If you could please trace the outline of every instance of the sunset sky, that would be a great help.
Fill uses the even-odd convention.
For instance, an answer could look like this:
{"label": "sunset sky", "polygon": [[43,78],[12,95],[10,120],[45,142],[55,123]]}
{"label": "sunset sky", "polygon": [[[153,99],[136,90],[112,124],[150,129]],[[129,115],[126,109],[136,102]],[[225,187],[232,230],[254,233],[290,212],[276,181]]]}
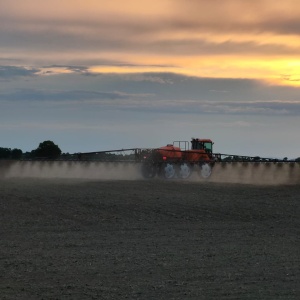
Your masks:
{"label": "sunset sky", "polygon": [[273,1],[263,0],[92,0],[0,0],[0,147],[18,148],[29,152],[45,140],[51,140],[58,144],[63,152],[78,152],[117,149],[132,147],[159,147],[176,140],[189,140],[193,137],[214,139],[216,152],[237,154],[295,158],[300,156],[299,128],[300,124],[300,0]]}

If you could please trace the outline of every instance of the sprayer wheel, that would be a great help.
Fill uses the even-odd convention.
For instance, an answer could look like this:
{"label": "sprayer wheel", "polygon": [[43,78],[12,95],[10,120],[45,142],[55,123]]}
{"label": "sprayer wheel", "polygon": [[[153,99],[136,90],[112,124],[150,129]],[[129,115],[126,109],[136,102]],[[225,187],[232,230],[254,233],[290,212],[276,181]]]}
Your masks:
{"label": "sprayer wheel", "polygon": [[192,168],[191,165],[187,163],[184,163],[179,166],[178,174],[179,178],[184,179],[186,179],[190,177],[192,172]]}
{"label": "sprayer wheel", "polygon": [[169,179],[171,179],[175,177],[176,172],[175,165],[171,163],[167,163],[163,165],[161,170],[161,174],[164,178]]}
{"label": "sprayer wheel", "polygon": [[204,165],[203,163],[200,167],[200,173],[201,177],[205,178],[206,179],[210,177],[212,172],[212,169],[210,165],[206,163]]}

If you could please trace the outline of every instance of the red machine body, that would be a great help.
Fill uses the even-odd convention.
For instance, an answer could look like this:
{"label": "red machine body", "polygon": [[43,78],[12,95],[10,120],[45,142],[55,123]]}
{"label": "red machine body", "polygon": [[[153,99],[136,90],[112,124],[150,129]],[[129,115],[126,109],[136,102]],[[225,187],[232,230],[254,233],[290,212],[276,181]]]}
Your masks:
{"label": "red machine body", "polygon": [[209,139],[197,139],[193,138],[191,142],[183,141],[176,141],[171,144],[155,149],[152,152],[147,158],[143,165],[142,172],[145,178],[149,178],[153,177],[157,174],[166,178],[169,179],[176,177],[185,179],[189,177],[193,170],[198,170],[202,177],[208,178],[210,176],[212,167],[214,163],[214,160],[212,148],[213,142]]}
{"label": "red machine body", "polygon": [[[169,144],[163,147],[158,148],[156,151],[159,155],[164,161],[173,161],[171,162],[178,161],[176,162],[182,161],[191,163],[204,162],[209,162],[213,159],[212,152],[212,148],[213,142],[209,139],[197,139],[193,138],[191,142],[191,150],[187,141],[177,141],[172,144]],[[179,146],[174,146],[177,145]]]}

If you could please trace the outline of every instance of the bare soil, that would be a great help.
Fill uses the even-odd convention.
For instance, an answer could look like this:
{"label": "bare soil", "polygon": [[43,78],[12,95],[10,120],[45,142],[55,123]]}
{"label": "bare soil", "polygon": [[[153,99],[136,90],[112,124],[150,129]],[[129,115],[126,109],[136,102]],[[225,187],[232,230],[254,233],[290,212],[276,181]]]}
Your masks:
{"label": "bare soil", "polygon": [[0,248],[0,299],[291,299],[300,299],[299,215],[300,185],[265,186],[222,183],[192,182],[153,180],[148,181],[59,179],[11,178],[0,180],[1,243]]}

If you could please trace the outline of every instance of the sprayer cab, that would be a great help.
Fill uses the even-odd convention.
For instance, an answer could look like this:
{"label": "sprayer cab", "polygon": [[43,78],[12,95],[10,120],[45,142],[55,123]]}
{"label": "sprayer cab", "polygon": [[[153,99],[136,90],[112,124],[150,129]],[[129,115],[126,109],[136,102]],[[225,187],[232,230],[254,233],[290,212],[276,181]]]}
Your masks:
{"label": "sprayer cab", "polygon": [[202,139],[192,138],[191,145],[192,146],[191,149],[194,150],[203,150],[207,153],[213,153],[213,144],[212,140],[208,139]]}

